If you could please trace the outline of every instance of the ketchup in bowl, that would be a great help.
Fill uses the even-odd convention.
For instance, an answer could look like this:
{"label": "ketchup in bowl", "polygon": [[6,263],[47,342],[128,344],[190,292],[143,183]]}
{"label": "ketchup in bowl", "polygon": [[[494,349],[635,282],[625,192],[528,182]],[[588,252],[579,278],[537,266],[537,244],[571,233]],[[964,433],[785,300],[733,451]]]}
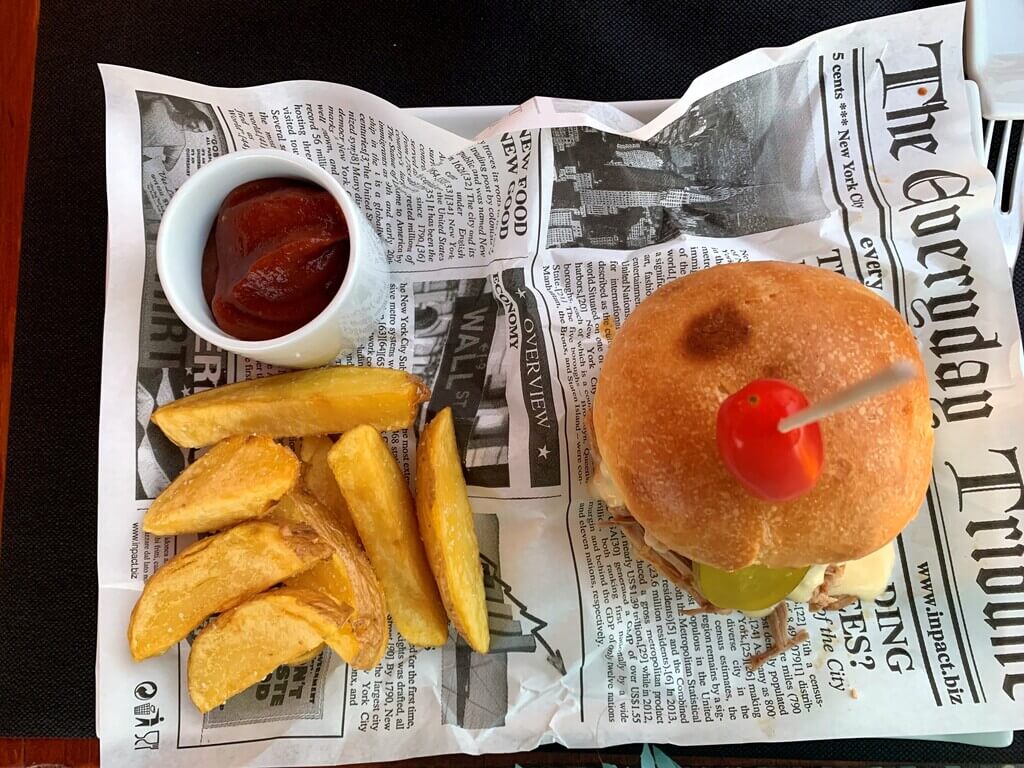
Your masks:
{"label": "ketchup in bowl", "polygon": [[344,279],[349,257],[348,230],[341,210],[330,193],[318,186],[294,179],[273,178],[253,181],[237,187],[223,200],[203,252],[202,277],[204,296],[220,329],[241,340],[262,341],[285,335],[308,323],[328,306]]}

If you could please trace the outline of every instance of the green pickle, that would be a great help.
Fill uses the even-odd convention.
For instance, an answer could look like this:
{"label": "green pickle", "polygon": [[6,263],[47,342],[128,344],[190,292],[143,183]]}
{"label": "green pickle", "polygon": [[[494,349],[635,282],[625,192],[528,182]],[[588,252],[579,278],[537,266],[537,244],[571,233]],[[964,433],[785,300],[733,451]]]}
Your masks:
{"label": "green pickle", "polygon": [[728,571],[704,564],[695,562],[694,566],[699,586],[705,598],[717,607],[751,612],[764,610],[781,601],[800,584],[809,568],[772,568],[761,565],[754,565],[734,571]]}

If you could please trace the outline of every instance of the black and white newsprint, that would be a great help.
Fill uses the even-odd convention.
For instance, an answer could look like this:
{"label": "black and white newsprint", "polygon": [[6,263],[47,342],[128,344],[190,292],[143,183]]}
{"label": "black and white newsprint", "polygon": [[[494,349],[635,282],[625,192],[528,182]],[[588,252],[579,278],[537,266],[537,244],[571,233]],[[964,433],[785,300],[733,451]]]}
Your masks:
{"label": "black and white newsprint", "polygon": [[[636,741],[700,743],[1008,730],[1024,722],[1024,400],[1020,341],[1008,276],[992,213],[994,184],[972,150],[961,50],[963,6],[953,5],[831,30],[787,48],[753,52],[697,78],[683,98],[645,126],[607,105],[549,99],[529,101],[471,142],[352,87],[300,80],[239,90],[210,87],[135,70],[102,66],[106,92],[109,249],[100,433],[97,724],[104,764],[122,766],[276,766],[347,763],[445,753],[517,751],[552,742],[586,748]],[[169,308],[155,270],[154,240],[169,199],[191,174],[218,155],[254,147],[280,147],[319,162],[350,192],[386,243],[392,278],[388,313],[362,347],[340,362],[399,367],[422,375],[433,391],[418,422],[451,405],[478,526],[494,644],[490,655],[477,655],[454,636],[443,649],[412,649],[393,633],[384,663],[372,672],[354,671],[329,651],[299,666],[285,667],[204,717],[189,702],[184,677],[190,642],[142,663],[132,662],[125,638],[128,617],[147,577],[191,540],[148,536],[139,525],[149,503],[196,455],[176,447],[148,422],[154,408],[175,398],[275,370],[216,348],[190,333]],[[932,481],[919,515],[899,538],[893,579],[878,602],[820,614],[797,606],[789,619],[812,639],[750,674],[741,660],[765,645],[762,622],[727,616],[683,616],[688,598],[634,557],[616,528],[597,525],[609,513],[585,488],[593,466],[584,424],[609,334],[646,295],[668,280],[718,263],[770,259],[808,263],[861,282],[891,302],[914,329],[930,375],[936,447]],[[399,433],[390,444],[407,471],[415,462],[415,435]]]}

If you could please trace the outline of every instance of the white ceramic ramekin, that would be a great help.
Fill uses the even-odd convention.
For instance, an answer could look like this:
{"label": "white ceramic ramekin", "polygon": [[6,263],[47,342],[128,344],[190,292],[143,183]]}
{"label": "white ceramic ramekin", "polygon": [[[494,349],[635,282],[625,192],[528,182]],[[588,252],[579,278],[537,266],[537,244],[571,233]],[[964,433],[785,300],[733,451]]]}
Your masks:
{"label": "white ceramic ramekin", "polygon": [[[234,152],[211,161],[188,179],[174,195],[162,219],[157,240],[157,265],[162,289],[179,318],[197,335],[223,349],[275,365],[297,368],[313,367],[332,362],[340,352],[352,350],[364,342],[382,317],[387,299],[389,276],[384,246],[369,222],[337,180],[319,165],[291,153],[278,150],[260,149]],[[221,202],[234,188],[249,181],[278,177],[302,179],[321,186],[335,198],[347,223],[350,249],[346,273],[337,293],[327,307],[311,321],[287,335],[263,341],[242,341],[220,330],[203,295],[201,275],[202,253]]]}

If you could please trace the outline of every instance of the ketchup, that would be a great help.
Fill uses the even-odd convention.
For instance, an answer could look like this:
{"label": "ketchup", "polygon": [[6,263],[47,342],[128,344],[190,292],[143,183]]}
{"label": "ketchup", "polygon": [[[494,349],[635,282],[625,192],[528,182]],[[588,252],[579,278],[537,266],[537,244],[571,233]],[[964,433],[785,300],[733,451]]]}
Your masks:
{"label": "ketchup", "polygon": [[221,330],[241,340],[265,340],[285,335],[305,325],[327,307],[343,281],[349,258],[348,232],[344,217],[335,199],[321,187],[292,179],[276,178],[251,181],[234,189],[222,202],[204,250],[202,265],[203,293]]}

